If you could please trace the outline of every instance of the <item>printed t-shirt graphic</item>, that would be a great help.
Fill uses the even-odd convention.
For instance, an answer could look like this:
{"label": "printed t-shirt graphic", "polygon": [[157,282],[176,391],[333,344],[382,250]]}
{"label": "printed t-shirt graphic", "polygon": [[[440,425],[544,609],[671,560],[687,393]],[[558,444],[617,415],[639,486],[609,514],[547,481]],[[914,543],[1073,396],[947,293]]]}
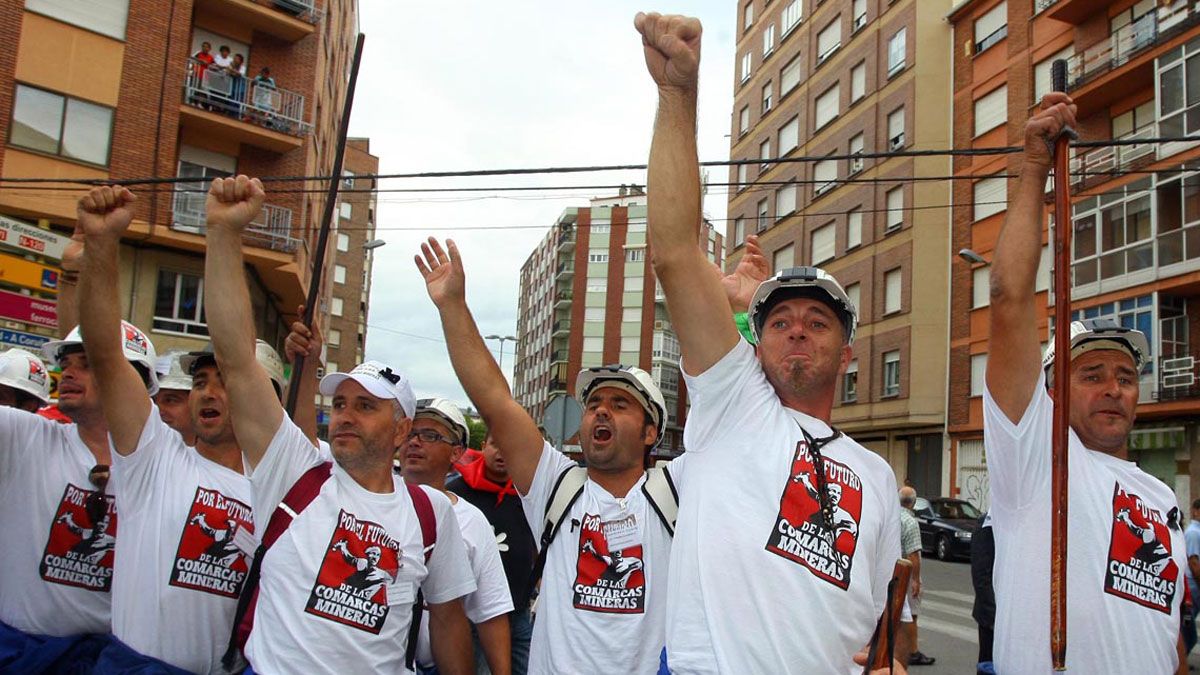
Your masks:
{"label": "printed t-shirt graphic", "polygon": [[779,513],[766,545],[767,550],[804,566],[820,578],[844,589],[849,586],[862,508],[862,484],[856,473],[840,462],[824,457],[826,490],[832,513],[832,532],[824,526],[818,496],[817,476],[808,441],[803,439],[797,443],[790,474],[780,501]]}
{"label": "printed t-shirt graphic", "polygon": [[105,506],[101,516],[93,522],[86,505],[94,490],[84,489],[69,483],[65,489],[54,518],[39,569],[40,576],[47,581],[96,591],[109,592],[111,588],[117,515],[114,498],[110,495],[104,496]]}
{"label": "printed t-shirt graphic", "polygon": [[600,515],[585,514],[580,523],[579,550],[576,579],[573,588],[573,604],[576,609],[600,612],[625,614],[642,613],[645,609],[645,577],[642,548],[638,534],[638,525],[634,513],[619,519],[604,521]]}
{"label": "printed t-shirt graphic", "polygon": [[1178,567],[1172,558],[1171,539],[1165,518],[1160,511],[1149,507],[1135,494],[1127,492],[1119,483],[1114,483],[1112,535],[1105,577],[1105,592],[1169,615],[1179,577]]}
{"label": "printed t-shirt graphic", "polygon": [[388,588],[396,582],[403,554],[399,544],[379,524],[359,519],[345,510],[341,510],[313,588],[307,601],[305,611],[377,635],[389,612]]}
{"label": "printed t-shirt graphic", "polygon": [[253,520],[251,508],[245,503],[225,496],[216,490],[198,486],[179,543],[169,581],[171,585],[207,592],[231,598],[238,598],[248,570],[249,563],[246,553],[237,545],[248,538],[252,544]]}

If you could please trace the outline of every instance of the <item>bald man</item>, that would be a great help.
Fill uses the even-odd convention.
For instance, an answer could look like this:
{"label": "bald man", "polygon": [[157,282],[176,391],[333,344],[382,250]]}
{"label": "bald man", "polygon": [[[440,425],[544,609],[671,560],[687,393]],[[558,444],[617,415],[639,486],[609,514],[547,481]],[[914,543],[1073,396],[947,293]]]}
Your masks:
{"label": "bald man", "polygon": [[910,665],[932,665],[936,659],[920,652],[918,648],[917,620],[922,589],[921,584],[921,563],[922,545],[919,524],[912,510],[916,503],[917,495],[915,489],[909,486],[903,486],[898,491],[900,507],[901,552],[912,564],[912,573],[909,588],[909,593],[902,616],[900,634],[896,651],[896,658],[900,663]]}

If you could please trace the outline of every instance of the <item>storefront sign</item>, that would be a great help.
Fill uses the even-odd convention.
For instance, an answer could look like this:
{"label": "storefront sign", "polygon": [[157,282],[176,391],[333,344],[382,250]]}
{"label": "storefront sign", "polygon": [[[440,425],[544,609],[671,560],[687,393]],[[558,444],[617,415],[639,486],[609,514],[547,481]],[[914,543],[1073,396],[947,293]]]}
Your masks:
{"label": "storefront sign", "polygon": [[0,281],[21,286],[30,289],[57,293],[59,272],[57,269],[26,260],[12,255],[0,254]]}
{"label": "storefront sign", "polygon": [[0,344],[8,345],[14,347],[18,347],[39,354],[41,346],[52,338],[45,336],[7,329],[0,329]]}
{"label": "storefront sign", "polygon": [[70,238],[61,235],[5,216],[0,215],[0,244],[26,252],[61,260]]}
{"label": "storefront sign", "polygon": [[0,317],[47,327],[57,327],[58,320],[57,315],[56,301],[32,297],[6,291],[0,291]]}

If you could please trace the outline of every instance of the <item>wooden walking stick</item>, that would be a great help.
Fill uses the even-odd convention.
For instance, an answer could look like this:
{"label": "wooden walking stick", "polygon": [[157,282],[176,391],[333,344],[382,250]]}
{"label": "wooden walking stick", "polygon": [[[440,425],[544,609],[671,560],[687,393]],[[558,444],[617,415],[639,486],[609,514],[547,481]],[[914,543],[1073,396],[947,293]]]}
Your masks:
{"label": "wooden walking stick", "polygon": [[[325,255],[340,183],[350,118],[365,36],[361,32],[357,38],[345,99],[339,125],[339,134],[325,202],[321,224],[313,257],[311,278],[305,301],[304,315],[301,320],[305,326],[311,327],[315,313],[320,286],[325,265]],[[296,408],[305,357],[297,356],[293,363],[285,409],[290,417],[294,416]],[[312,400],[305,405],[313,405]]]}
{"label": "wooden walking stick", "polygon": [[874,670],[891,667],[893,663],[895,643],[905,601],[907,596],[912,569],[912,564],[909,560],[902,558],[896,561],[893,577],[888,585],[888,598],[871,640],[866,663],[863,673],[867,675]]}
{"label": "wooden walking stick", "polygon": [[[1054,306],[1055,323],[1053,377],[1054,400],[1052,436],[1052,459],[1050,615],[1051,646],[1053,671],[1066,671],[1065,659],[1067,643],[1067,577],[1069,389],[1071,273],[1071,237],[1072,229],[1069,186],[1069,143],[1077,134],[1069,127],[1064,127],[1054,140],[1053,155],[1055,215],[1053,234],[1054,258]],[[1067,61],[1060,59],[1051,64],[1054,91],[1066,91]]]}

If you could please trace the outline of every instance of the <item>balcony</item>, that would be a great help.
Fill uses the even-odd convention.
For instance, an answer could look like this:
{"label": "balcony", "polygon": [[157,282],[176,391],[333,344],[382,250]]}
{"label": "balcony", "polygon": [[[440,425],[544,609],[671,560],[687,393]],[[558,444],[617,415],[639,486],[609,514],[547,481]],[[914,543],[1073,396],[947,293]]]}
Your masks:
{"label": "balcony", "polygon": [[555,294],[554,299],[555,308],[569,305],[572,301],[573,297],[573,292],[570,290],[560,290]]}
{"label": "balcony", "polygon": [[[249,226],[243,236],[244,242],[250,245],[287,253],[294,253],[300,245],[300,239],[291,236],[292,210],[264,203],[261,213]],[[172,229],[203,236],[205,232],[205,203],[206,195],[203,185],[184,183],[174,192]]]}
{"label": "balcony", "polygon": [[[1100,147],[1091,149],[1072,158],[1070,164],[1070,181],[1073,191],[1077,192],[1092,186],[1112,179],[1120,174],[1153,162],[1157,159],[1157,146],[1153,143]],[[1159,133],[1158,122],[1152,122],[1114,140],[1129,141],[1157,138]]]}
{"label": "balcony", "polygon": [[553,322],[552,329],[552,335],[557,335],[570,332],[570,319],[558,319]]}
{"label": "balcony", "polygon": [[316,5],[315,0],[196,0],[195,7],[201,15],[208,15],[244,28],[263,32],[293,43],[315,33],[315,25],[321,21],[323,13]]}
{"label": "balcony", "polygon": [[202,131],[278,152],[285,152],[302,147],[302,138],[310,133],[312,125],[305,121],[305,97],[296,92],[227,73],[193,59],[188,60],[183,97],[182,122],[196,127]]}
{"label": "balcony", "polygon": [[570,278],[574,272],[574,262],[569,263],[560,263],[557,268],[556,273],[556,280],[561,281]]}
{"label": "balcony", "polygon": [[553,363],[562,362],[566,362],[568,359],[568,350],[564,349],[558,349],[551,352],[551,356],[550,361]]}
{"label": "balcony", "polygon": [[566,392],[567,386],[565,379],[556,377],[549,380],[547,387],[548,393]]}
{"label": "balcony", "polygon": [[557,252],[562,253],[573,250],[575,246],[575,232],[572,226],[563,226],[560,231],[557,246]]}

